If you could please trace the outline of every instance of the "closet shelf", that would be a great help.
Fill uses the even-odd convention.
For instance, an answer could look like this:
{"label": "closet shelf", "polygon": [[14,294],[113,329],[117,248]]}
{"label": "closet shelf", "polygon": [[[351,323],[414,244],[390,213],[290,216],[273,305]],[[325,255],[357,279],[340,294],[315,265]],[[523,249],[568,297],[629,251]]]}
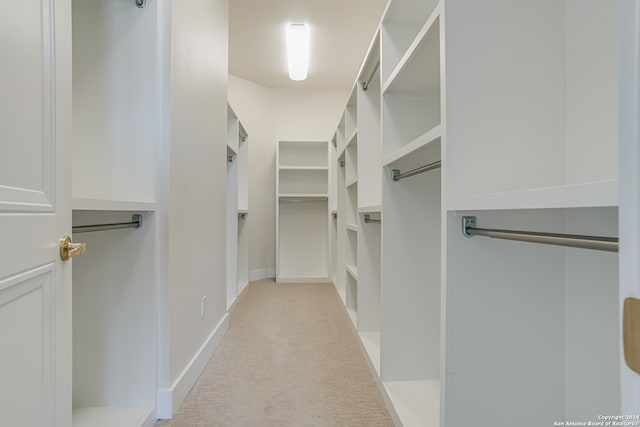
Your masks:
{"label": "closet shelf", "polygon": [[372,214],[381,213],[381,204],[377,204],[377,205],[366,206],[360,207],[358,208],[358,212],[361,214]]}
{"label": "closet shelf", "polygon": [[447,210],[452,211],[493,210],[575,208],[598,207],[618,207],[618,180],[609,180],[586,183],[572,184],[515,191],[501,192],[462,196],[449,196],[446,205]]}
{"label": "closet shelf", "polygon": [[101,211],[148,211],[153,212],[156,208],[156,204],[153,202],[148,202],[130,201],[87,198],[73,197],[71,202],[72,210]]}
{"label": "closet shelf", "polygon": [[350,308],[346,308],[347,312],[355,328],[357,329],[357,311],[354,309]]}
{"label": "closet shelf", "polygon": [[357,135],[358,131],[356,127],[352,133],[347,140],[346,147],[350,147],[352,145],[356,145],[357,143]]}
{"label": "closet shelf", "polygon": [[415,381],[383,381],[383,385],[401,421],[403,426],[414,426],[437,427],[440,425],[440,380],[417,380]]}
{"label": "closet shelf", "polygon": [[152,408],[125,408],[103,407],[87,407],[73,409],[72,420],[73,427],[110,427],[114,426],[127,427],[152,426],[155,422],[154,412]]}
{"label": "closet shelf", "polygon": [[356,177],[354,178],[353,178],[346,183],[346,187],[348,188],[358,183],[358,178]]}
{"label": "closet shelf", "polygon": [[383,161],[383,166],[390,166],[401,165],[407,167],[416,167],[436,161],[441,159],[441,125],[437,126],[421,135],[400,149],[386,156]]}
{"label": "closet shelf", "polygon": [[280,200],[286,200],[290,201],[294,199],[303,199],[311,201],[316,200],[328,200],[328,194],[314,193],[280,193],[279,196]]}
{"label": "closet shelf", "polygon": [[280,165],[279,170],[328,170],[328,166],[297,166],[293,165],[295,166],[281,166]]}
{"label": "closet shelf", "polygon": [[358,226],[353,224],[347,224],[346,227],[349,230],[354,232],[358,232]]}
{"label": "closet shelf", "polygon": [[382,93],[386,94],[392,91],[411,93],[428,93],[439,96],[440,79],[439,72],[440,57],[439,46],[439,20],[442,6],[438,5],[431,14],[383,85]]}
{"label": "closet shelf", "polygon": [[347,265],[346,268],[347,271],[357,282],[358,278],[358,269],[356,265]]}
{"label": "closet shelf", "polygon": [[360,332],[359,334],[360,340],[365,350],[371,364],[374,368],[378,376],[380,375],[380,367],[381,337],[381,333],[378,331],[374,332]]}

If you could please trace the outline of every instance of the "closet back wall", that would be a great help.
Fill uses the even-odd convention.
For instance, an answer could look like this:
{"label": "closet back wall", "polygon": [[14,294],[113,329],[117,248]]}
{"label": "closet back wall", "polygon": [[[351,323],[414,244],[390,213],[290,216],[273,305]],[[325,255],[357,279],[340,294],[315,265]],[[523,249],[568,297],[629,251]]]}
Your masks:
{"label": "closet back wall", "polygon": [[241,119],[251,139],[251,147],[249,157],[249,200],[250,212],[248,217],[250,237],[249,260],[250,280],[275,276],[275,154],[277,140],[311,140],[326,141],[330,139],[348,96],[348,90],[270,88],[233,76],[229,76],[229,103]]}

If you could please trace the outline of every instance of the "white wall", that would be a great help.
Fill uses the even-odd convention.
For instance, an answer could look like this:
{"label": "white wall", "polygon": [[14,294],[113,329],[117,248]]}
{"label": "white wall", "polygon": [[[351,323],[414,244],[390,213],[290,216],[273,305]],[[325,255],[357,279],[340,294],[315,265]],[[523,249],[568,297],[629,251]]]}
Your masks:
{"label": "white wall", "polygon": [[348,90],[312,90],[284,88],[268,88],[234,76],[229,76],[229,102],[243,124],[249,135],[249,169],[250,173],[249,186],[249,206],[250,212],[248,219],[250,236],[249,259],[249,270],[254,274],[274,276],[275,270],[275,158],[276,144],[278,140],[310,140],[329,141],[336,127],[345,105],[348,94]]}
{"label": "white wall", "polygon": [[[160,16],[165,31],[160,30],[163,68],[160,78],[162,88],[161,115],[164,125],[161,148],[161,168],[158,197],[159,231],[160,323],[160,371],[159,416],[171,416],[184,398],[226,329],[226,225],[225,221],[226,179],[226,142],[228,30],[228,0],[193,0],[188,2],[161,0]],[[206,296],[206,316],[200,319],[200,300]],[[216,335],[216,327],[221,321],[220,333]]]}

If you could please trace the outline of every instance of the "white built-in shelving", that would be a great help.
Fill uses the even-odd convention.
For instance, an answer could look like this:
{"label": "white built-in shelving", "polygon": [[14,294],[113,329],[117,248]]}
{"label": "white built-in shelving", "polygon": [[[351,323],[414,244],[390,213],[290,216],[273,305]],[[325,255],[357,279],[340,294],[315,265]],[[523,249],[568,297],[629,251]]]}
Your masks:
{"label": "white built-in shelving", "polygon": [[134,214],[141,215],[142,227],[72,234],[74,240],[86,243],[88,252],[73,261],[73,427],[117,425],[124,427],[152,426],[156,420],[158,372],[158,301],[156,273],[156,207],[158,156],[158,62],[156,58],[158,25],[157,4],[151,1],[143,10],[131,4],[93,0],[73,0],[72,5],[73,55],[72,196],[73,226],[130,223]]}
{"label": "white built-in shelving", "polygon": [[229,309],[233,306],[248,284],[249,280],[248,268],[249,232],[247,224],[249,212],[248,201],[248,173],[249,137],[246,130],[232,108],[228,105],[227,112],[227,202],[226,207],[227,211],[226,218],[227,225],[226,229],[227,235],[226,245],[227,255],[227,308]]}
{"label": "white built-in shelving", "polygon": [[329,253],[331,239],[329,213],[329,143],[313,141],[279,141],[277,150],[276,173],[276,281],[281,282],[326,282],[331,280]]}
{"label": "white built-in shelving", "polygon": [[[462,216],[477,216],[477,227],[617,237],[618,225],[619,183],[618,179],[619,107],[619,90],[619,49],[626,46],[629,53],[638,45],[620,39],[620,4],[604,1],[511,1],[391,0],[360,71],[337,130],[337,165],[346,165],[337,175],[337,238],[338,270],[347,270],[335,283],[397,422],[405,426],[437,426],[460,427],[488,420],[495,426],[521,425],[530,427],[566,420],[596,421],[599,414],[621,412],[637,394],[623,360],[617,253],[463,236]],[[394,176],[429,165],[431,169],[395,181]]]}

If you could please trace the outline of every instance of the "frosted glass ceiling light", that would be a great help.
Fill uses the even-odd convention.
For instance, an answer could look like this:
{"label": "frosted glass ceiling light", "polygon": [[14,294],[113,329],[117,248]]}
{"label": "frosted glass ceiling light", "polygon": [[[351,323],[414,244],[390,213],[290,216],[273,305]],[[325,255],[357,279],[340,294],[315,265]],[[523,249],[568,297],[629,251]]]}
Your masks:
{"label": "frosted glass ceiling light", "polygon": [[290,80],[301,81],[307,78],[309,55],[309,28],[304,24],[289,24],[287,31],[287,48],[289,75]]}

